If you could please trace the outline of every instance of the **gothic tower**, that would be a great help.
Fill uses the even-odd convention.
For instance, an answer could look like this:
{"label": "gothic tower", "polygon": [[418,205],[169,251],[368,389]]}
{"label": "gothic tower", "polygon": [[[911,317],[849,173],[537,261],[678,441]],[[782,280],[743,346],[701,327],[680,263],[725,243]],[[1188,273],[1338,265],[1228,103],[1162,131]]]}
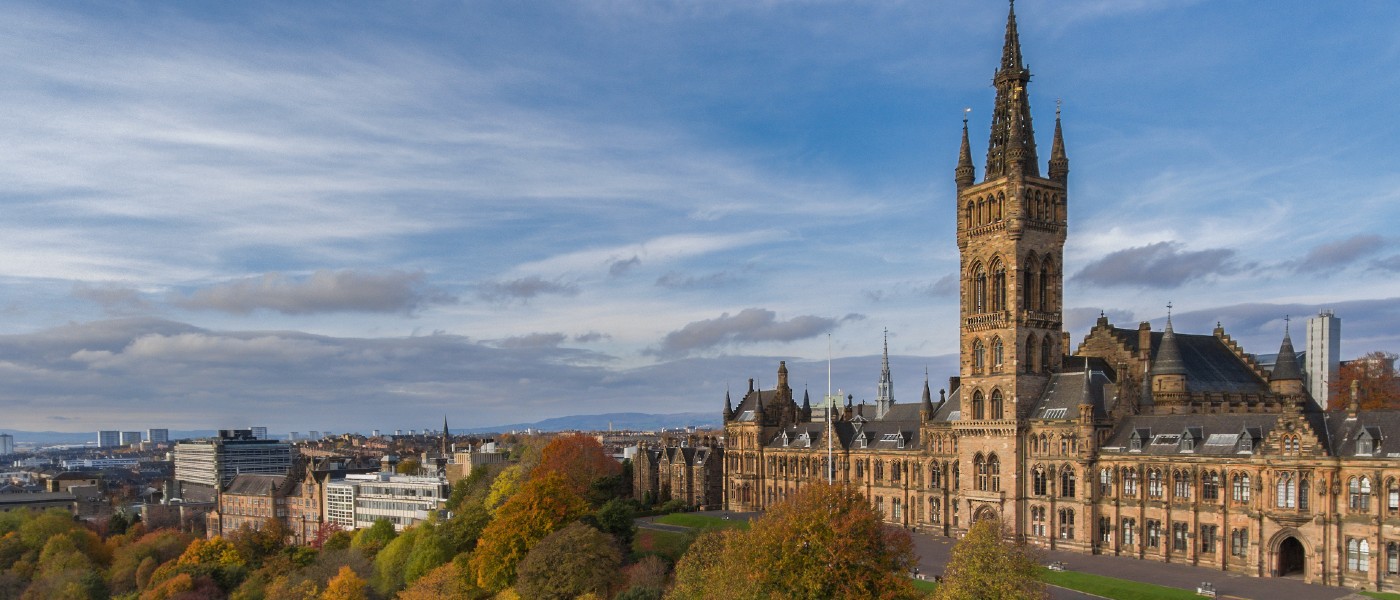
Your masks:
{"label": "gothic tower", "polygon": [[[987,505],[1015,493],[1018,421],[1029,417],[1028,412],[1045,387],[1050,374],[1060,369],[1062,356],[1062,261],[1066,230],[1066,185],[1068,170],[1058,112],[1047,177],[1040,174],[1027,88],[1032,75],[1023,62],[1013,4],[1008,15],[1002,59],[993,79],[996,92],[983,182],[976,182],[965,118],[955,180],[957,187],[956,221],[961,273],[959,435],[964,441],[961,452],[972,469],[964,469],[965,488],[986,496]],[[978,507],[974,502],[967,510],[998,509],[1009,524],[1015,512],[1010,505]],[[997,465],[985,466],[994,453]]]}

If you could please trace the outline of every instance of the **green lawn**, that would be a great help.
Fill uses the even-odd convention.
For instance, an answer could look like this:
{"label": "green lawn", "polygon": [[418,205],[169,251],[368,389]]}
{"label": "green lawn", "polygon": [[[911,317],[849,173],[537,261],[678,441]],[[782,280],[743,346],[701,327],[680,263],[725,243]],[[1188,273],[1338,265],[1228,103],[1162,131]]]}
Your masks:
{"label": "green lawn", "polygon": [[1400,600],[1400,594],[1379,592],[1368,592],[1364,591],[1360,594],[1381,600]]}
{"label": "green lawn", "polygon": [[1043,571],[1043,580],[1053,585],[1118,600],[1200,600],[1194,591],[1126,580],[1072,571],[1051,571],[1047,569]]}
{"label": "green lawn", "polygon": [[691,513],[673,513],[658,517],[654,521],[664,524],[701,529],[706,528],[720,528],[725,529],[729,528],[748,529],[749,523],[743,519],[727,520],[713,516]]}
{"label": "green lawn", "polygon": [[936,590],[938,586],[936,583],[930,580],[923,580],[913,579],[912,583],[915,589],[924,592],[932,592]]}
{"label": "green lawn", "polygon": [[632,548],[633,558],[637,559],[649,555],[657,555],[674,563],[686,550],[694,538],[693,534],[654,530],[639,528],[633,541]]}

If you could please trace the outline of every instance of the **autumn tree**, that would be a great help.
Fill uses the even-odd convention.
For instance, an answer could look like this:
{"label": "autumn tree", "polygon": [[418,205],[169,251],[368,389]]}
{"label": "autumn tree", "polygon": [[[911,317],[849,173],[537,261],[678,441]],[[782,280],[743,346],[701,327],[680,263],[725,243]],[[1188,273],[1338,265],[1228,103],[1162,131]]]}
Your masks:
{"label": "autumn tree", "polygon": [[498,474],[490,486],[489,491],[484,501],[485,508],[493,514],[514,494],[518,491],[524,479],[524,469],[519,465],[511,465]]}
{"label": "autumn tree", "polygon": [[994,519],[984,519],[976,522],[963,538],[954,546],[940,586],[934,596],[936,600],[1019,600],[1048,598],[1046,586],[1040,579],[1038,561],[1028,546],[1005,541],[1001,535],[1000,522]]}
{"label": "autumn tree", "polygon": [[540,462],[531,474],[531,478],[540,478],[552,473],[563,476],[572,491],[582,497],[587,498],[595,483],[601,479],[619,477],[622,472],[622,465],[610,456],[595,437],[581,434],[571,434],[558,436],[543,449]]}
{"label": "autumn tree", "polygon": [[108,585],[114,595],[130,592],[144,587],[156,567],[179,556],[194,538],[174,530],[162,529],[144,535],[114,549],[112,562],[107,574]]}
{"label": "autumn tree", "polygon": [[516,588],[522,597],[546,600],[570,600],[588,592],[604,596],[618,579],[622,555],[613,537],[581,522],[576,522],[541,539],[529,552],[519,566]]}
{"label": "autumn tree", "polygon": [[464,599],[484,598],[490,596],[474,584],[469,574],[470,568],[465,559],[466,555],[462,556],[436,568],[416,580],[396,596],[396,600],[437,600],[445,598]]}
{"label": "autumn tree", "polygon": [[[819,483],[807,487],[774,506],[746,532],[732,532],[718,538],[713,533],[701,537],[677,566],[677,598],[706,598],[729,597],[814,599],[829,598],[909,598],[918,597],[907,576],[915,561],[912,540],[904,530],[886,526],[865,498],[851,486]],[[690,552],[700,553],[691,561]]]}
{"label": "autumn tree", "polygon": [[471,564],[478,586],[491,591],[500,590],[510,585],[515,579],[517,565],[537,542],[551,533],[576,520],[587,512],[587,503],[570,488],[566,480],[558,474],[550,474],[540,478],[529,481],[499,509],[496,516],[482,533],[472,557]]}
{"label": "autumn tree", "polygon": [[321,600],[368,600],[367,582],[348,566],[343,566],[335,577],[330,580],[321,596]]}
{"label": "autumn tree", "polygon": [[1350,404],[1354,381],[1360,410],[1389,410],[1400,409],[1400,378],[1396,375],[1395,365],[1397,358],[1396,354],[1383,351],[1373,351],[1357,359],[1345,362],[1340,367],[1337,378],[1330,384],[1334,400],[1329,404],[1329,408],[1336,410],[1347,410]]}

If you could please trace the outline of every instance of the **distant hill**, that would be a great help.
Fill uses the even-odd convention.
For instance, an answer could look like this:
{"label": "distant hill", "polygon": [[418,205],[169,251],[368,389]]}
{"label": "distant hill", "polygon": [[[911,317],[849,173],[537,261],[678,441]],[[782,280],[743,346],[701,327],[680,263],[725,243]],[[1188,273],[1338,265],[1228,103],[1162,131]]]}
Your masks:
{"label": "distant hill", "polygon": [[553,418],[530,423],[517,423],[457,430],[453,433],[499,433],[529,429],[548,431],[575,430],[643,430],[676,429],[690,426],[718,428],[722,426],[719,412],[658,414],[636,413],[612,413],[593,415],[577,415]]}

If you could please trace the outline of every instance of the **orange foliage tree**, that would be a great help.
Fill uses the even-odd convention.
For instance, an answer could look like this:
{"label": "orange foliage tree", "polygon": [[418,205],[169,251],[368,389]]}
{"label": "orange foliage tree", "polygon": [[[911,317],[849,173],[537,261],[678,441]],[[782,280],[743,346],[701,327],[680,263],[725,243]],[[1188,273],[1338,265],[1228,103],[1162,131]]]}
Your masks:
{"label": "orange foliage tree", "polygon": [[1383,351],[1373,351],[1357,359],[1349,361],[1342,365],[1336,379],[1332,384],[1332,391],[1335,399],[1328,407],[1338,410],[1346,410],[1350,404],[1353,382],[1356,382],[1359,403],[1362,410],[1379,410],[1400,409],[1400,381],[1395,370],[1396,354]]}
{"label": "orange foliage tree", "polygon": [[563,476],[553,472],[527,483],[501,507],[495,518],[483,531],[471,559],[471,567],[475,573],[477,585],[489,591],[502,590],[515,580],[517,566],[533,546],[546,536],[583,516],[588,510],[587,504],[570,486]]}
{"label": "orange foliage tree", "polygon": [[904,530],[887,526],[859,492],[850,486],[819,483],[808,486],[771,509],[748,530],[702,535],[677,565],[676,584],[670,597],[699,599],[722,598],[790,598],[797,599],[848,598],[904,599],[918,597],[907,576],[915,561],[912,540]]}
{"label": "orange foliage tree", "polygon": [[608,455],[595,437],[579,434],[557,436],[543,449],[540,462],[531,473],[531,477],[536,479],[553,474],[562,476],[572,491],[580,496],[585,496],[594,482],[598,479],[620,475],[623,469],[619,462]]}

